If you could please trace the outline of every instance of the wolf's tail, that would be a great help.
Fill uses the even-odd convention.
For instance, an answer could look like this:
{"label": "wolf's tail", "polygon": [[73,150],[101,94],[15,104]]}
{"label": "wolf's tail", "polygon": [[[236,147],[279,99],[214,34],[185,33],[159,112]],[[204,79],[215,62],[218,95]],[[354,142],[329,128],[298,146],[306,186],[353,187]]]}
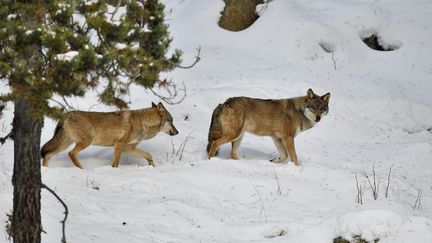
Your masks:
{"label": "wolf's tail", "polygon": [[64,142],[65,138],[65,134],[63,124],[62,122],[59,122],[56,127],[55,130],[54,135],[48,142],[44,144],[41,150],[41,155],[43,159],[47,153],[50,153],[55,152],[60,149],[61,149],[62,145]]}
{"label": "wolf's tail", "polygon": [[207,153],[211,152],[210,151],[211,145],[213,141],[221,137],[222,135],[222,126],[221,122],[219,118],[221,113],[223,109],[223,105],[221,104],[219,104],[215,109],[213,112],[212,117],[211,123],[209,131],[208,138]]}

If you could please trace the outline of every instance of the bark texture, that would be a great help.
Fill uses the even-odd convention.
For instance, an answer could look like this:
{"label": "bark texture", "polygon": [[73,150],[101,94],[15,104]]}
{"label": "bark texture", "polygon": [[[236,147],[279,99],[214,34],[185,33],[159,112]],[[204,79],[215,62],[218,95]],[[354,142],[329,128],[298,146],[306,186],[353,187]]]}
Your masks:
{"label": "bark texture", "polygon": [[35,118],[30,115],[31,109],[31,104],[27,103],[23,99],[19,99],[15,104],[15,108],[13,124],[14,134],[14,171],[12,181],[14,188],[12,226],[13,241],[17,243],[41,242],[41,233],[42,229],[40,212],[41,208],[40,200],[41,198],[41,179],[40,156],[39,150],[40,146],[40,138],[43,122],[43,118]]}

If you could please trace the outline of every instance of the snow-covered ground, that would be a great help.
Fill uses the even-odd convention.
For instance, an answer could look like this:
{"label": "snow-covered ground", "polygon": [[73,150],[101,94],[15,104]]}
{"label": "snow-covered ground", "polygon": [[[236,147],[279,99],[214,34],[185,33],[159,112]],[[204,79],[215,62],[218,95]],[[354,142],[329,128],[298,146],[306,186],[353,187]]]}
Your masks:
{"label": "snow-covered ground", "polygon": [[[349,237],[359,235],[368,240],[379,238],[381,242],[432,242],[432,133],[427,131],[432,125],[432,1],[384,0],[274,0],[260,8],[261,17],[249,28],[240,32],[231,32],[218,28],[217,21],[223,6],[223,0],[164,0],[174,47],[184,50],[184,64],[193,62],[196,47],[201,46],[201,61],[191,70],[180,69],[165,75],[180,85],[185,83],[188,97],[181,104],[167,107],[172,114],[180,134],[174,137],[162,134],[151,140],[142,142],[139,147],[152,153],[157,167],[149,167],[145,161],[123,155],[119,169],[111,168],[112,148],[92,147],[79,154],[85,170],[74,168],[65,151],[53,158],[48,168],[42,168],[42,180],[57,191],[69,207],[70,213],[66,228],[68,242],[298,242],[327,243],[337,236]],[[298,135],[296,145],[301,166],[297,167],[290,162],[275,164],[268,162],[278,154],[270,138],[246,135],[240,149],[241,161],[229,160],[229,145],[222,146],[218,157],[207,161],[205,149],[211,114],[216,105],[233,96],[247,96],[263,98],[283,98],[304,95],[309,87],[319,94],[331,93],[329,114],[314,128]],[[12,208],[12,188],[10,184],[13,168],[13,143],[7,142],[0,150],[0,242],[8,242],[4,229],[7,214]],[[53,196],[42,191],[43,242],[60,242],[63,208]],[[377,32],[385,44],[400,48],[390,52],[375,51],[366,46],[359,38]],[[132,108],[149,107],[151,101],[158,101],[151,93],[134,87],[130,99]],[[75,106],[85,110],[109,110],[90,97],[72,101]],[[374,200],[363,171],[371,177],[373,168],[380,185],[378,199]],[[42,137],[43,143],[51,138],[56,122],[46,119]],[[0,125],[2,134],[8,129],[13,109],[10,105]],[[363,205],[358,204],[355,174],[363,191]],[[388,197],[384,196],[390,167],[391,175]],[[319,43],[333,50],[333,56],[322,49]]]}

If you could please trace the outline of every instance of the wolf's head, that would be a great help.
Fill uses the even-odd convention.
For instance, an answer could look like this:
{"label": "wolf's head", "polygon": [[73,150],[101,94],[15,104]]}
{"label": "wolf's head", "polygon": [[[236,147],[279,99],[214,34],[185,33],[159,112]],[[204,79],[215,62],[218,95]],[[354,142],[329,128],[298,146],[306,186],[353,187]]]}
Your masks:
{"label": "wolf's head", "polygon": [[311,90],[313,89],[308,89],[306,96],[306,100],[303,110],[304,108],[304,113],[306,117],[310,120],[314,122],[319,122],[323,116],[327,114],[328,112],[328,105],[330,96],[330,92],[322,96],[317,95]]}
{"label": "wolf's head", "polygon": [[161,131],[173,136],[178,134],[178,131],[173,124],[173,119],[171,115],[166,109],[160,101],[157,105],[152,102],[152,107],[156,108],[158,112],[161,117]]}

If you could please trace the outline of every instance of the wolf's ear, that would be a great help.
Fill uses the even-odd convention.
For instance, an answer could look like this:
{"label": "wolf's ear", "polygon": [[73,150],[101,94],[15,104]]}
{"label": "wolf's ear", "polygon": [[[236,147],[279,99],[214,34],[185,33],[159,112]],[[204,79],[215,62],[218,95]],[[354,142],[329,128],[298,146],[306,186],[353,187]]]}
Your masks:
{"label": "wolf's ear", "polygon": [[152,108],[157,107],[157,105],[153,102],[151,102]]}
{"label": "wolf's ear", "polygon": [[326,94],[320,97],[327,103],[329,103],[330,95],[330,93],[326,93]]}
{"label": "wolf's ear", "polygon": [[315,95],[311,88],[310,87],[307,91],[307,96],[310,100],[311,99],[315,97]]}
{"label": "wolf's ear", "polygon": [[166,110],[162,103],[160,101],[157,106],[158,109],[161,110]]}

